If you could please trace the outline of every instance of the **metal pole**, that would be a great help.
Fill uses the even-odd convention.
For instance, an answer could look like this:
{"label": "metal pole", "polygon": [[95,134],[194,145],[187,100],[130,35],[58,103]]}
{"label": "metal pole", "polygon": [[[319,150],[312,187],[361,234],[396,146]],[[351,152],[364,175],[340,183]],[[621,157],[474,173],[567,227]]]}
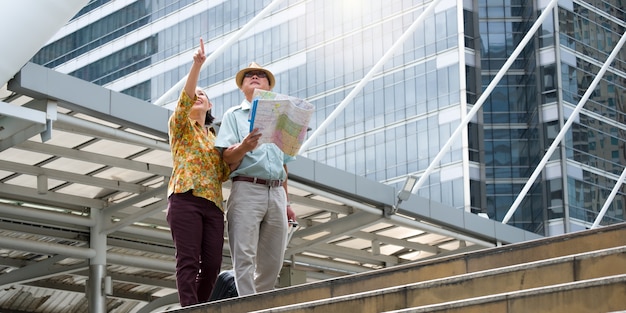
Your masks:
{"label": "metal pole", "polygon": [[61,130],[73,133],[93,136],[102,139],[106,139],[118,142],[134,144],[162,151],[169,151],[170,149],[168,142],[153,139],[127,132],[123,130],[113,128],[64,114],[59,114],[57,120],[54,124],[54,129]]}
{"label": "metal pole", "polygon": [[598,84],[604,74],[620,50],[626,40],[626,32],[625,32],[613,50],[592,82],[572,113],[568,118],[567,121],[557,136],[525,185],[522,190],[505,216],[502,222],[504,225],[508,222],[516,210],[534,182],[545,166],[547,162],[573,123],[577,118],[584,105]]}
{"label": "metal pole", "polygon": [[[211,53],[201,67],[201,70],[205,68],[209,64],[210,64],[228,48],[254,26],[264,17],[284,0],[274,0],[265,8],[231,37],[226,40],[223,44]],[[163,106],[166,100],[176,92],[182,89],[183,84],[185,83],[188,75],[186,75],[164,94],[153,103],[158,106]]]}
{"label": "metal pole", "polygon": [[[554,37],[555,42],[560,42],[561,31],[558,19],[558,7],[554,7],[553,25],[555,26]],[[571,232],[570,214],[569,210],[564,210],[563,219],[563,232],[567,233]],[[562,173],[567,173],[567,156],[565,147],[561,146],[560,152],[561,164],[560,168]],[[559,127],[561,127],[565,122],[565,118],[564,107],[560,105],[557,105],[557,112]],[[560,62],[556,62],[555,67],[556,81],[561,82],[563,78],[562,69],[564,65]],[[569,195],[570,191],[565,187],[563,190],[563,200],[562,204],[564,208],[569,207]],[[556,101],[560,104],[563,100],[563,86],[560,84],[556,84],[557,96]],[[555,51],[556,60],[561,60],[561,49],[556,48]],[[562,186],[566,186],[568,177],[562,174],[561,179],[560,178]],[[548,220],[548,213],[547,211],[543,213],[545,220]]]}
{"label": "metal pole", "polygon": [[107,251],[106,242],[107,238],[106,234],[102,234],[101,230],[103,226],[102,212],[98,209],[92,207],[90,215],[96,219],[96,225],[90,229],[90,241],[91,249],[94,249],[96,252],[95,256],[89,259],[89,278],[86,284],[87,289],[86,294],[88,301],[89,313],[106,313],[106,292],[105,288],[106,274],[106,265]]}
{"label": "metal pole", "polygon": [[324,131],[329,124],[338,116],[347,105],[363,88],[366,84],[370,82],[373,76],[408,38],[413,34],[417,27],[434,9],[437,4],[440,0],[433,0],[428,6],[420,15],[402,35],[383,56],[347,96],[323,122],[302,145],[298,153],[305,151],[308,147],[319,134]]}
{"label": "metal pole", "polygon": [[548,15],[551,13],[551,9],[557,4],[557,0],[551,0],[550,4],[547,6],[517,47],[509,57],[503,66],[498,72],[494,78],[481,95],[475,104],[465,117],[461,123],[451,135],[447,141],[422,175],[412,190],[413,193],[420,188],[442,158],[454,141],[481,107],[484,102],[512,64],[534,35],[534,34]]}
{"label": "metal pole", "polygon": [[29,220],[36,219],[40,219],[52,222],[72,224],[76,226],[90,227],[94,225],[95,221],[89,217],[80,217],[72,214],[56,213],[44,210],[32,208],[31,207],[14,205],[4,203],[0,203],[0,216],[6,217],[9,216],[15,216],[19,218],[23,218]]}
{"label": "metal pole", "polygon": [[2,236],[0,238],[0,246],[4,249],[11,250],[15,250],[35,253],[55,255],[62,255],[68,257],[79,259],[84,259],[92,257],[96,254],[93,249],[45,242],[35,241],[27,239],[15,238],[10,238]]}

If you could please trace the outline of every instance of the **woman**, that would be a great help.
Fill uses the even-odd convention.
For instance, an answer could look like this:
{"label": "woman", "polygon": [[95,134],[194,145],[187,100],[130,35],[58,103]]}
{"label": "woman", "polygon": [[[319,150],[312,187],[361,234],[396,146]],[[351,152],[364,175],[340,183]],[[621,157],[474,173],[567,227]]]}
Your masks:
{"label": "woman", "polygon": [[214,148],[215,135],[208,127],[213,120],[211,113],[212,104],[202,89],[196,87],[199,74],[202,65],[206,59],[203,42],[200,38],[200,47],[193,57],[193,62],[185,85],[173,115],[169,118],[169,138],[173,161],[173,169],[168,188],[168,202],[167,221],[170,227],[176,251],[176,279],[180,305],[187,306],[208,301],[221,267],[224,229],[224,221],[222,183],[228,179],[230,168],[221,158],[220,152]]}

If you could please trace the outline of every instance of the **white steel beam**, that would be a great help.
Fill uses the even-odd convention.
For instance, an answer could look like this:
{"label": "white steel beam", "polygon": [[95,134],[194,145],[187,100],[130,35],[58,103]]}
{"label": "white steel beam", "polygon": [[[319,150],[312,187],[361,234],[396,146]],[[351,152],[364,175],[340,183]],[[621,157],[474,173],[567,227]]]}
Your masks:
{"label": "white steel beam", "polygon": [[440,0],[433,0],[419,16],[381,58],[359,82],[354,88],[346,97],[317,128],[302,145],[298,152],[306,155],[305,151],[317,136],[319,136],[335,119],[353,99],[382,67],[387,61],[404,43],[415,31],[425,18],[431,14]]}
{"label": "white steel beam", "polygon": [[[285,254],[285,258],[304,251],[310,251],[312,247],[318,244],[330,242],[340,237],[349,235],[371,225],[376,223],[383,218],[381,215],[374,215],[361,211],[352,214],[348,216],[337,219],[311,227],[306,228],[297,232],[296,233],[298,237],[300,245],[288,248]],[[302,238],[304,237],[313,235],[316,234],[323,234],[322,236],[309,240]]]}
{"label": "white steel beam", "polygon": [[531,187],[564,137],[566,133],[577,118],[584,105],[594,91],[596,87],[626,41],[626,32],[625,32],[608,57],[581,99],[574,110],[567,119],[567,121],[559,132],[542,159],[533,172],[531,176],[503,219],[502,223],[506,224],[513,215]]}
{"label": "white steel beam", "polygon": [[131,225],[136,222],[141,221],[155,214],[160,211],[164,210],[167,206],[167,199],[163,199],[159,201],[142,208],[136,208],[138,211],[129,216],[126,217],[117,222],[113,223],[107,218],[109,215],[105,212],[104,216],[106,221],[107,221],[102,230],[101,229],[102,234],[110,234],[121,229]]}
{"label": "white steel beam", "polygon": [[46,141],[51,138],[52,122],[57,119],[57,109],[56,102],[51,100],[36,100],[31,102],[32,106],[39,108],[42,110],[6,103],[0,101],[0,124],[2,127],[0,134],[0,152],[26,140],[40,133],[42,141]]}
{"label": "white steel beam", "polygon": [[2,116],[12,117],[31,122],[33,123],[44,124],[46,123],[46,112],[44,112],[26,107],[16,105],[0,101],[0,112],[2,112]]}
{"label": "white steel beam", "polygon": [[85,259],[93,257],[96,253],[94,249],[78,247],[52,243],[35,241],[26,239],[4,237],[0,236],[0,245],[5,249],[53,255],[59,255],[80,259]]}
{"label": "white steel beam", "polygon": [[[229,38],[219,47],[210,54],[202,65],[201,70],[215,61],[215,59],[253,27],[268,14],[280,4],[284,0],[274,0],[246,24],[233,36]],[[153,103],[158,106],[163,106],[168,99],[175,93],[180,91],[187,79],[188,75],[187,74],[158,99]]]}
{"label": "white steel beam", "polygon": [[66,256],[61,255],[57,255],[47,259],[33,263],[16,270],[0,275],[0,288],[8,285],[23,284],[37,280],[41,280],[63,274],[67,274],[83,270],[87,268],[87,261],[72,265],[57,265],[56,263],[67,258]]}
{"label": "white steel beam", "polygon": [[609,196],[605,202],[603,206],[596,219],[591,227],[591,229],[597,228],[599,225],[601,221],[618,191],[624,182],[626,178],[626,167],[625,167],[621,175],[614,186]]}
{"label": "white steel beam", "polygon": [[[15,146],[14,148],[28,151],[41,153],[66,158],[100,164],[111,167],[117,167],[129,170],[148,173],[159,176],[167,176],[171,175],[171,167],[154,164],[117,157],[59,146],[40,143],[33,141],[26,141]],[[83,135],[89,135],[85,133],[79,133]]]}
{"label": "white steel beam", "polygon": [[[420,221],[414,220],[402,216],[392,215],[387,218],[391,224],[408,228],[421,230],[432,233],[450,237],[460,240],[471,242],[483,247],[494,247],[495,243],[488,242],[475,237],[473,237],[436,226],[434,224],[424,223]],[[365,204],[355,201],[324,191],[292,181],[288,184],[293,185],[297,188],[325,197],[329,199],[343,203],[356,209],[361,210],[376,215],[384,216],[383,210],[365,205]]]}
{"label": "white steel beam", "polygon": [[166,198],[163,196],[167,194],[167,184],[163,184],[162,186],[150,189],[135,196],[125,201],[115,203],[109,206],[104,209],[104,218],[108,219],[116,212],[125,208],[131,207],[133,205],[137,203],[145,200],[151,198],[160,196],[160,198]]}
{"label": "white steel beam", "polygon": [[95,220],[89,217],[83,217],[72,214],[49,211],[23,206],[12,205],[4,203],[0,203],[0,215],[6,218],[15,216],[16,217],[31,221],[38,220],[45,220],[51,223],[64,223],[86,227],[90,227],[95,224]]}
{"label": "white steel beam", "polygon": [[558,0],[551,0],[550,2],[528,32],[521,41],[491,82],[483,92],[477,101],[453,133],[452,133],[447,141],[419,179],[411,191],[414,193],[423,185],[428,177],[446,153],[452,144],[465,128],[481,107],[507,71],[534,35],[548,15],[552,13],[553,7],[557,4]]}
{"label": "white steel beam", "polygon": [[44,175],[52,179],[56,179],[73,183],[77,183],[109,189],[134,193],[142,193],[150,190],[150,188],[139,184],[129,183],[119,180],[113,180],[69,172],[42,167],[29,165],[13,162],[0,160],[0,169],[8,170],[16,173],[32,175],[35,176],[40,175]]}

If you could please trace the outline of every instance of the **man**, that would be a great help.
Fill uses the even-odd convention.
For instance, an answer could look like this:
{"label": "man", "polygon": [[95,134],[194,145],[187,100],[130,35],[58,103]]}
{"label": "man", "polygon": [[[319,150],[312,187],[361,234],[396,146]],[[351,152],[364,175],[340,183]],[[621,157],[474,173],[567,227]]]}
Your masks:
{"label": "man", "polygon": [[295,220],[296,216],[287,201],[287,177],[288,173],[286,163],[295,159],[285,154],[274,144],[263,144],[258,147],[258,141],[261,136],[257,128],[249,132],[250,124],[248,120],[254,89],[271,91],[275,84],[274,74],[253,62],[248,67],[241,70],[236,75],[236,83],[246,98],[240,105],[225,111],[215,146],[222,149],[224,161],[229,164],[240,164],[238,168],[231,173],[232,186],[227,205],[228,234],[238,293],[241,296],[274,289],[275,283],[282,266],[288,230],[288,220]]}

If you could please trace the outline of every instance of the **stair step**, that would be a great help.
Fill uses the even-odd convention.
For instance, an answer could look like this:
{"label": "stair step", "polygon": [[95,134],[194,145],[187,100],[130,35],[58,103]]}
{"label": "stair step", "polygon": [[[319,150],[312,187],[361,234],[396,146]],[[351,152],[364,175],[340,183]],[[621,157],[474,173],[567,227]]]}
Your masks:
{"label": "stair step", "polygon": [[258,313],[277,312],[284,313],[288,312],[295,313],[305,312],[310,313],[346,312],[374,313],[391,310],[429,305],[439,303],[499,294],[505,292],[514,292],[519,290],[571,283],[581,280],[593,279],[616,275],[626,274],[626,246],[590,252],[482,271],[423,282],[409,284],[331,298],[254,311]]}
{"label": "stair step", "polygon": [[391,311],[385,313],[434,313],[438,312],[453,313],[469,313],[500,312],[515,313],[538,312],[555,312],[578,313],[601,312],[626,312],[626,274],[586,280],[564,284],[498,294],[424,306]]}
{"label": "stair step", "polygon": [[584,231],[476,251],[391,267],[312,283],[304,284],[256,294],[204,304],[192,310],[185,309],[184,312],[202,313],[207,312],[246,312],[336,297],[385,288],[476,272],[564,256],[613,247],[626,246],[626,222],[597,229]]}

